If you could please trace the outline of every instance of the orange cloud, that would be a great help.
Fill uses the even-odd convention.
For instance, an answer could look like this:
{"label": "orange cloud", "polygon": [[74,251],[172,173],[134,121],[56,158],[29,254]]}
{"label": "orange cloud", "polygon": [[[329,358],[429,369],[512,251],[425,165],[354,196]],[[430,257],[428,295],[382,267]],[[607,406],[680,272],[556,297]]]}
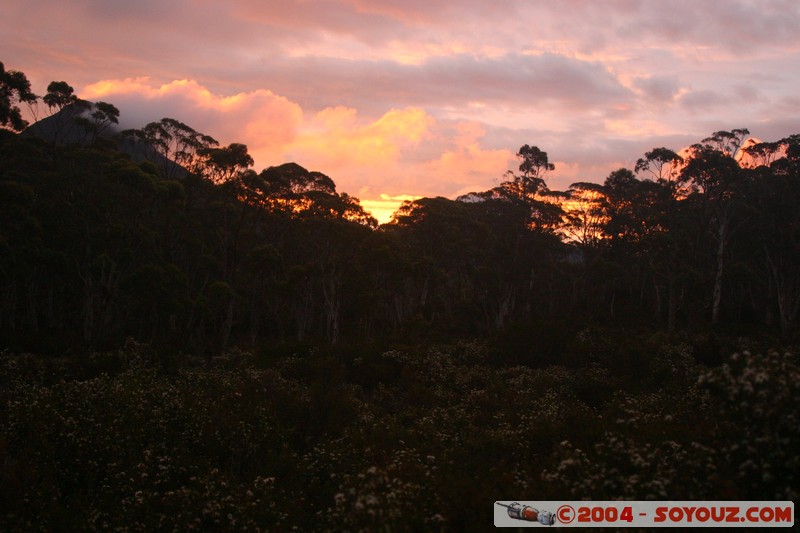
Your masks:
{"label": "orange cloud", "polygon": [[480,144],[480,139],[485,136],[485,129],[477,122],[465,121],[457,124],[452,146],[441,154],[438,159],[431,161],[425,165],[423,172],[432,176],[445,177],[459,182],[457,194],[462,194],[484,190],[492,187],[493,183],[486,183],[487,178],[500,181],[514,159],[513,151],[506,149],[485,149]]}
{"label": "orange cloud", "polygon": [[339,106],[321,110],[303,127],[303,131],[288,151],[306,157],[316,166],[334,172],[353,167],[383,167],[394,164],[397,160],[402,150],[416,146],[429,132],[434,120],[421,109],[413,108],[389,111],[377,120],[372,122],[360,121],[356,109]]}
{"label": "orange cloud", "polygon": [[[284,159],[296,161],[306,167],[319,170],[331,176],[337,184],[338,190],[357,194],[362,201],[371,200],[376,201],[379,193],[394,195],[423,191],[425,177],[416,175],[411,171],[412,161],[419,156],[418,152],[423,145],[434,138],[435,120],[420,108],[393,109],[374,120],[363,120],[355,109],[339,106],[324,109],[305,122],[298,137],[286,148]],[[376,218],[383,221],[387,219],[376,212]]]}
{"label": "orange cloud", "polygon": [[81,97],[90,100],[109,100],[121,109],[122,120],[134,127],[139,127],[150,121],[166,117],[175,118],[202,132],[213,136],[223,143],[244,142],[256,160],[261,164],[271,164],[296,137],[303,120],[302,110],[298,104],[264,89],[228,96],[216,95],[194,80],[175,80],[167,84],[154,85],[148,77],[117,80],[105,80],[86,86],[81,93]]}
{"label": "orange cloud", "polygon": [[[153,83],[149,77],[105,80],[85,86],[79,95],[84,99],[109,101],[121,108],[121,118],[126,127],[140,127],[149,122],[165,117],[175,118],[204,133],[214,136],[222,143],[241,142],[247,145],[258,169],[288,161],[295,161],[304,166],[331,175],[342,191],[358,191],[367,200],[372,199],[376,210],[387,210],[403,201],[388,196],[421,188],[408,173],[408,162],[404,159],[425,140],[432,139],[435,120],[420,108],[391,109],[376,119],[363,119],[354,108],[339,106],[326,108],[309,117],[297,103],[263,89],[227,96],[214,94],[195,80],[177,80],[162,84]],[[387,197],[378,199],[376,191],[387,191]],[[389,214],[377,217],[387,221]]]}
{"label": "orange cloud", "polygon": [[[298,154],[308,155],[313,161],[336,167],[348,164],[379,165],[396,159],[401,150],[418,144],[430,129],[433,119],[419,108],[393,109],[374,121],[362,120],[355,109],[341,106],[326,108],[307,120],[298,104],[264,89],[228,96],[216,95],[194,80],[175,80],[167,84],[153,85],[148,77],[117,80],[105,80],[86,86],[81,93],[82,98],[92,100],[109,99],[115,102],[122,99],[122,107],[132,107],[140,115],[147,108],[149,115],[171,116],[226,142],[244,142],[257,157],[259,151],[280,152],[285,155]],[[259,162],[266,166],[273,164],[272,159]]]}

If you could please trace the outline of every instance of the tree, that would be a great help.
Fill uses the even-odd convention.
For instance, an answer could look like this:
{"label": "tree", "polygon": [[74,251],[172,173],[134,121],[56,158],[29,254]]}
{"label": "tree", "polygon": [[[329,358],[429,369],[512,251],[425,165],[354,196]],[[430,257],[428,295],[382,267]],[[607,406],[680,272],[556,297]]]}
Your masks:
{"label": "tree", "polygon": [[752,183],[748,200],[755,210],[753,229],[755,242],[763,255],[764,271],[766,275],[770,300],[768,316],[776,309],[782,336],[787,340],[796,340],[800,315],[800,212],[797,208],[800,196],[800,135],[793,135],[780,141],[787,155],[773,162],[768,173],[762,175],[757,183]]}
{"label": "tree", "polygon": [[781,140],[781,144],[785,147],[786,159],[791,165],[796,164],[800,158],[800,134],[793,134]]}
{"label": "tree", "polygon": [[287,197],[314,191],[330,194],[335,194],[335,183],[327,176],[319,172],[309,171],[295,163],[288,163],[281,165],[267,168],[262,171],[260,175],[271,196],[286,196]]}
{"label": "tree", "polygon": [[88,117],[82,115],[75,118],[76,123],[83,127],[86,133],[88,142],[91,144],[95,143],[112,124],[118,124],[120,111],[112,104],[101,101],[91,105],[92,110]]}
{"label": "tree", "polygon": [[205,158],[206,177],[215,183],[221,183],[232,179],[249,168],[254,164],[254,160],[249,154],[246,145],[238,143],[232,143],[228,146],[219,148],[213,147],[198,148],[197,153],[201,158]]}
{"label": "tree", "polygon": [[521,201],[528,205],[530,211],[529,228],[548,233],[553,233],[563,217],[563,212],[561,208],[553,199],[559,193],[553,193],[547,188],[544,177],[548,172],[555,170],[555,165],[549,162],[547,153],[535,146],[532,147],[526,144],[521,147],[516,155],[520,160],[519,175],[509,171],[505,174],[510,178],[497,187],[485,193],[479,193],[474,196],[486,199],[496,199],[501,198],[513,201]]}
{"label": "tree", "polygon": [[[345,208],[345,203],[352,203],[352,198],[343,202],[336,190],[335,184],[331,178],[321,172],[309,171],[294,162],[267,168],[257,175],[243,176],[250,200],[274,212],[282,212],[294,217],[306,216],[328,217],[337,218],[337,213],[343,216],[349,210]],[[359,217],[355,212],[350,211],[354,216]]]}
{"label": "tree", "polygon": [[201,133],[174,118],[163,118],[159,121],[149,123],[139,130],[126,130],[122,132],[122,136],[147,145],[155,152],[150,154],[150,159],[162,168],[165,176],[169,178],[175,178],[188,171],[193,173],[202,174],[205,169],[206,158],[202,154],[209,149],[219,145],[218,141],[212,137]]}
{"label": "tree", "polygon": [[663,147],[659,147],[645,153],[644,157],[637,160],[634,171],[638,174],[646,171],[653,176],[658,183],[667,184],[671,190],[675,195],[678,176],[681,167],[684,162],[683,158],[674,151]]}
{"label": "tree", "polygon": [[565,204],[565,216],[564,231],[568,239],[573,240],[584,247],[596,245],[602,237],[602,228],[606,218],[603,207],[605,193],[603,185],[593,183],[579,182],[570,185]]}
{"label": "tree", "polygon": [[466,309],[474,305],[477,289],[475,276],[489,247],[481,244],[492,242],[487,237],[487,226],[476,215],[482,204],[473,204],[437,197],[403,202],[385,231],[398,235],[409,244],[417,258],[413,276],[407,282],[413,293],[406,304],[410,314],[415,314],[429,323],[442,319],[452,328],[456,323],[455,315],[458,309]]}
{"label": "tree", "polygon": [[331,218],[339,220],[345,220],[358,223],[358,224],[372,228],[376,228],[378,224],[376,219],[367,212],[360,203],[359,199],[344,193],[331,195],[326,193],[317,192],[315,193],[310,193],[309,197],[312,201],[307,213],[326,218]]}
{"label": "tree", "polygon": [[753,168],[761,166],[769,167],[773,161],[780,157],[780,154],[783,147],[780,141],[774,142],[755,142],[741,149],[748,157],[748,167]]}
{"label": "tree", "polygon": [[74,93],[74,88],[64,81],[52,81],[47,88],[47,94],[43,97],[43,101],[50,109],[52,115],[69,106],[78,102],[78,97]]}
{"label": "tree", "polygon": [[519,150],[516,155],[520,160],[519,169],[520,174],[516,175],[509,171],[509,175],[513,178],[508,183],[507,187],[514,190],[519,196],[531,198],[535,197],[538,193],[546,188],[544,180],[545,173],[555,170],[555,165],[549,162],[548,154],[537,147],[524,144]]}
{"label": "tree", "polygon": [[[646,171],[656,176],[656,180],[639,180],[629,169],[621,169],[611,173],[604,183],[605,200],[604,207],[607,217],[604,231],[609,236],[611,249],[617,256],[617,263],[628,269],[638,268],[637,275],[630,274],[631,280],[639,278],[639,301],[644,305],[646,288],[652,288],[655,298],[654,307],[657,318],[662,316],[664,289],[667,294],[666,308],[668,330],[674,331],[680,299],[680,291],[678,286],[681,230],[680,204],[675,197],[676,179],[672,177],[670,168],[677,163],[677,154],[667,149],[655,149],[644,156],[637,165],[639,172]],[[652,278],[652,285],[647,281]]]}
{"label": "tree", "polygon": [[11,70],[6,71],[2,62],[0,62],[0,127],[10,129],[14,131],[20,131],[26,128],[29,123],[22,118],[21,111],[17,104],[24,103],[30,105],[34,104],[39,98],[30,90],[30,83],[23,72]]}
{"label": "tree", "polygon": [[48,85],[47,94],[41,99],[48,107],[51,118],[48,132],[43,131],[45,137],[50,138],[54,153],[56,145],[78,141],[73,136],[74,125],[79,124],[82,113],[91,107],[90,103],[77,97],[74,93],[74,89],[66,81],[53,81]]}
{"label": "tree", "polygon": [[[714,134],[721,139],[718,143],[692,146],[690,157],[680,176],[681,182],[687,183],[700,204],[702,220],[700,227],[707,227],[712,233],[716,241],[716,254],[712,295],[712,313],[711,320],[713,324],[719,323],[726,255],[731,239],[741,222],[736,220],[741,208],[741,203],[738,197],[737,190],[743,175],[742,170],[733,157],[733,148],[738,146],[726,136],[719,136],[722,132]],[[744,132],[748,130],[733,130]]]}
{"label": "tree", "polygon": [[416,260],[416,267],[408,283],[416,292],[404,299],[404,308],[411,308],[428,322],[452,329],[459,328],[464,331],[496,331],[515,319],[532,313],[553,314],[560,296],[553,281],[558,277],[554,264],[562,249],[561,243],[554,234],[534,231],[529,227],[530,205],[516,198],[503,196],[475,201],[455,201],[444,198],[424,198],[404,203],[394,215],[392,223],[382,226],[382,230],[401,237]]}
{"label": "tree", "polygon": [[[679,265],[682,256],[680,242],[682,238],[683,221],[681,217],[682,205],[677,201],[688,193],[681,189],[680,173],[686,162],[683,157],[672,150],[664,147],[658,147],[644,154],[643,158],[638,159],[635,168],[636,174],[649,173],[655,180],[655,195],[649,207],[655,215],[658,237],[652,243],[659,250],[659,254],[652,254],[650,258],[660,257],[651,263],[654,272],[667,283],[667,319],[669,331],[674,331],[679,303],[679,295],[680,289],[678,285]],[[660,303],[658,286],[656,290],[657,299]]]}
{"label": "tree", "polygon": [[750,133],[748,129],[744,128],[740,128],[729,131],[724,130],[715,132],[710,136],[702,140],[698,146],[712,149],[722,153],[724,155],[732,158],[736,156],[746,137]]}

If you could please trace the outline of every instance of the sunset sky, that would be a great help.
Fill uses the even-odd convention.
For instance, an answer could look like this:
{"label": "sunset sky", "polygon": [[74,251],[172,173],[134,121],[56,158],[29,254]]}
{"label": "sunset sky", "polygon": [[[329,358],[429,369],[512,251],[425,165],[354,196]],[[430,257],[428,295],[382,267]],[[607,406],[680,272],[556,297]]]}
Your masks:
{"label": "sunset sky", "polygon": [[629,167],[648,150],[661,145],[678,150],[721,129],[748,128],[758,139],[775,140],[800,131],[800,6],[796,0],[730,1],[676,0],[560,1],[516,0],[227,0],[3,0],[0,4],[0,59],[7,69],[23,70],[39,95],[53,79],[67,81],[81,98],[117,105],[124,127],[138,127],[163,117],[176,118],[224,143],[245,142],[256,162],[256,170],[290,161],[331,176],[341,191],[358,197],[382,219],[404,198],[415,196],[454,196],[497,186],[506,170],[515,169],[515,151],[525,143],[544,149],[557,167],[549,179],[551,189],[562,189],[577,181],[602,181],[614,168]]}

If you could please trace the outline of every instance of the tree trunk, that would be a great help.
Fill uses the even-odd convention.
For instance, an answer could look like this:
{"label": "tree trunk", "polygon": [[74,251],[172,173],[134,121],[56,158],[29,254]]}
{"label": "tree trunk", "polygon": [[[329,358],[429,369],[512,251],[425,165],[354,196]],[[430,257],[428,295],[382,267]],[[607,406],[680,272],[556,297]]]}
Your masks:
{"label": "tree trunk", "polygon": [[234,301],[232,297],[228,303],[224,320],[222,321],[220,333],[220,348],[224,349],[229,341],[232,329],[234,312]]}
{"label": "tree trunk", "polygon": [[677,309],[678,305],[677,284],[674,272],[671,272],[669,276],[668,285],[667,320],[669,333],[673,333],[676,331]]}
{"label": "tree trunk", "polygon": [[774,284],[782,337],[787,340],[792,337],[800,311],[800,273],[796,272],[786,275],[777,263],[767,251],[767,259]]}
{"label": "tree trunk", "polygon": [[37,294],[37,287],[35,281],[31,280],[28,285],[27,310],[27,314],[28,316],[27,321],[31,332],[37,334],[39,333],[39,324]]}
{"label": "tree trunk", "polygon": [[94,321],[94,293],[93,282],[90,276],[88,274],[84,279],[83,319],[83,340],[89,342],[93,339]]}
{"label": "tree trunk", "polygon": [[726,243],[727,237],[728,217],[723,215],[718,232],[718,243],[716,255],[716,269],[713,289],[712,312],[712,324],[718,324],[720,317],[720,309],[722,293],[722,289],[724,265]]}
{"label": "tree trunk", "polygon": [[326,332],[329,340],[333,345],[337,342],[339,334],[339,318],[340,302],[339,293],[340,279],[334,265],[331,272],[328,276],[328,279],[323,281],[323,292],[325,308],[326,322]]}

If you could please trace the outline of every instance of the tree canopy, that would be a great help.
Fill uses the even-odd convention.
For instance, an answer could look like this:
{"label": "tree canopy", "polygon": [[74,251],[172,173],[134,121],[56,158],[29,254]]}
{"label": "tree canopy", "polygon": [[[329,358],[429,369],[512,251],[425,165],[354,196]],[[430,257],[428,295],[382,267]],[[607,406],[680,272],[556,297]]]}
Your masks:
{"label": "tree canopy", "polygon": [[25,74],[19,71],[5,69],[4,64],[0,61],[0,127],[6,128],[16,131],[20,131],[27,127],[28,122],[22,118],[22,113],[19,107],[19,103],[30,104],[34,104],[39,98],[32,92],[30,84]]}
{"label": "tree canopy", "polygon": [[[130,337],[208,354],[234,343],[278,342],[414,335],[496,335],[514,325],[542,321],[642,324],[672,332],[756,325],[796,339],[800,293],[797,215],[800,135],[764,142],[748,142],[746,128],[717,132],[682,152],[660,146],[644,153],[633,168],[612,171],[602,183],[578,181],[564,191],[551,191],[545,178],[556,170],[546,151],[528,143],[518,149],[519,164],[498,187],[457,198],[423,198],[402,204],[390,223],[380,226],[353,195],[337,191],[333,178],[295,163],[283,163],[256,171],[246,145],[234,142],[227,145],[169,116],[138,129],[118,131],[119,109],[107,102],[82,102],[66,82],[52,82],[44,101],[55,113],[19,136],[7,131],[0,139],[3,222],[0,235],[3,304],[0,308],[0,334],[4,343],[25,348],[112,345]],[[36,101],[23,73],[3,70],[4,127],[18,130],[18,105]]]}

